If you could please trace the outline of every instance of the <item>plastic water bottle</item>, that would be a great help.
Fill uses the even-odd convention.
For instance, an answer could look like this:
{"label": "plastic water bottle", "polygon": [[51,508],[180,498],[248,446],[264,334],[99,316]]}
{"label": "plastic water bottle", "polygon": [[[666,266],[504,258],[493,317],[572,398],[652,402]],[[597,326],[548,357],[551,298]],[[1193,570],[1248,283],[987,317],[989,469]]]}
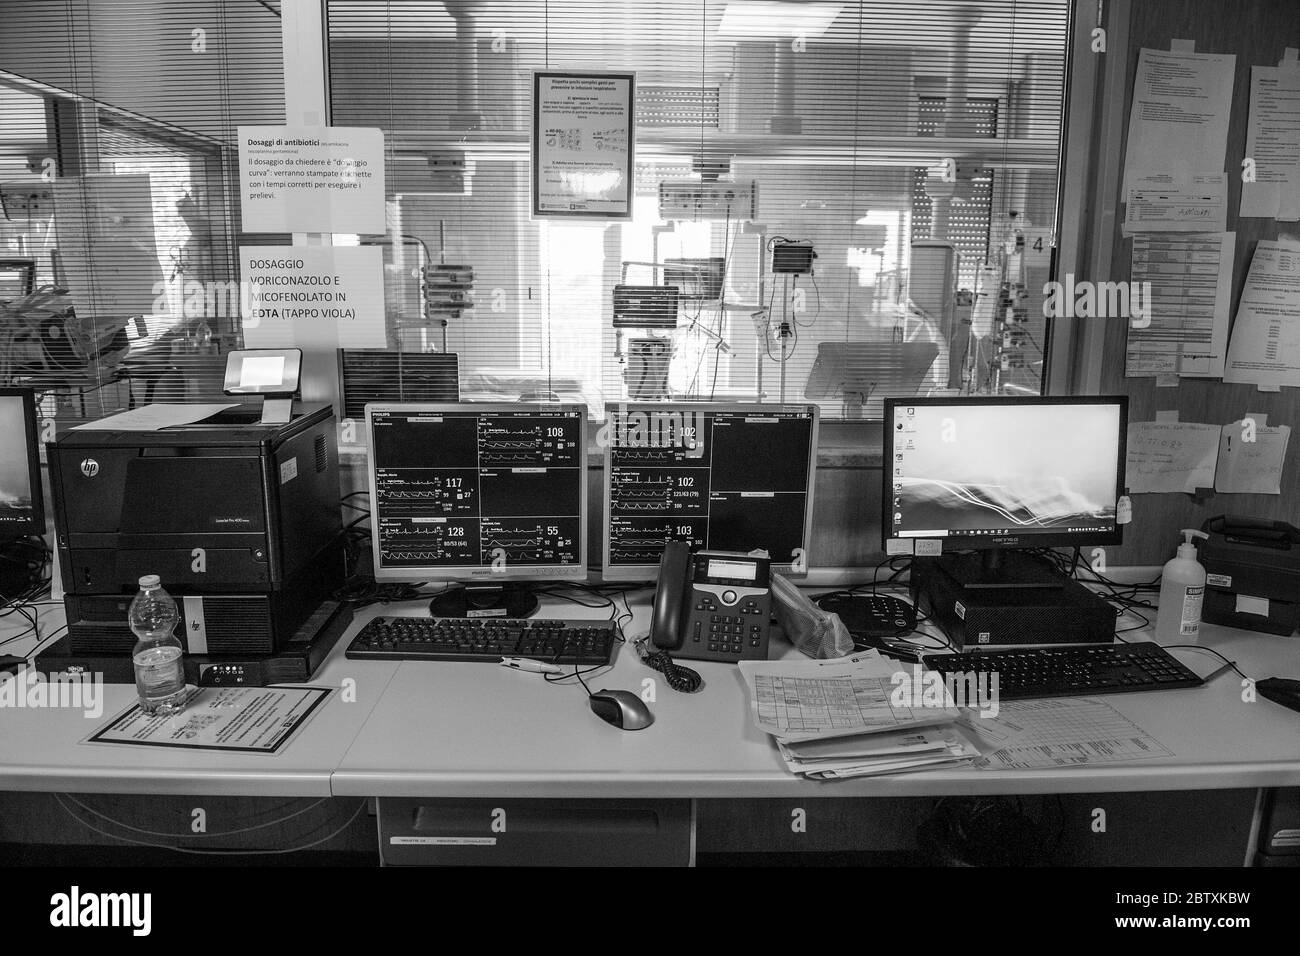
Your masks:
{"label": "plastic water bottle", "polygon": [[140,706],[148,714],[173,714],[182,710],[187,694],[184,671],[182,647],[174,632],[179,617],[175,602],[161,586],[158,575],[147,575],[139,578],[140,590],[129,607],[129,624],[137,639],[133,652],[134,671]]}

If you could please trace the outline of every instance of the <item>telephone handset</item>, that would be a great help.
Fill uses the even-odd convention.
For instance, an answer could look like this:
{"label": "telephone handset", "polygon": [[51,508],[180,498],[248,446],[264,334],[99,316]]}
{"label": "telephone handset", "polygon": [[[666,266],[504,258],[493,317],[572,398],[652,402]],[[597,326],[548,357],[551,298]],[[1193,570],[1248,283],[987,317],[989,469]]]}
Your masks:
{"label": "telephone handset", "polygon": [[763,660],[767,659],[772,605],[769,558],[736,552],[702,551],[692,554],[688,542],[668,541],[661,559],[651,622],[650,640],[656,647],[674,652],[675,656],[686,659],[734,662],[741,660]]}

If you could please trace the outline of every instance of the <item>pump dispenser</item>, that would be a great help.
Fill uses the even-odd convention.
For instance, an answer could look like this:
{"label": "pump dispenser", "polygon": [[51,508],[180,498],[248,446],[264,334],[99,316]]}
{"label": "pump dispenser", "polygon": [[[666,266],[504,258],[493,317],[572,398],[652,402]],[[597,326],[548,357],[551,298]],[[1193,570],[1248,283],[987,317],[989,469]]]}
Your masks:
{"label": "pump dispenser", "polygon": [[1207,533],[1194,529],[1181,529],[1185,541],[1178,546],[1176,556],[1164,565],[1161,582],[1156,625],[1156,640],[1161,643],[1175,643],[1197,638],[1199,631],[1207,572],[1197,559],[1197,551],[1193,537],[1208,538]]}

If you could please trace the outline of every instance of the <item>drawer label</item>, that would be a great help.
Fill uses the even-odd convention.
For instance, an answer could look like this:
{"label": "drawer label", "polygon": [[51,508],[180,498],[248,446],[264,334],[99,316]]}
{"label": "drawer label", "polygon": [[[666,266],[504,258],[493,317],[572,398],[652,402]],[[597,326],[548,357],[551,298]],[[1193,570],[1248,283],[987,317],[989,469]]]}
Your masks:
{"label": "drawer label", "polygon": [[389,844],[396,845],[466,846],[494,846],[498,842],[496,837],[432,837],[410,836],[392,836]]}

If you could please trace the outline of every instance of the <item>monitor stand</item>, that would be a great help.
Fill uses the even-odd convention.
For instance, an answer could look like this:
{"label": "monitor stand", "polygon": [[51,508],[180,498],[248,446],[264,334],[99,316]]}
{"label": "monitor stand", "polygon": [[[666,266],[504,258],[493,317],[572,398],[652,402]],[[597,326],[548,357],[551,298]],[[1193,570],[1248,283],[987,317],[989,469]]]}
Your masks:
{"label": "monitor stand", "polygon": [[977,589],[1025,588],[1062,588],[1066,579],[1054,568],[1040,559],[1022,552],[995,549],[968,554],[948,553],[939,557],[936,562],[954,581],[964,588]]}
{"label": "monitor stand", "polygon": [[499,584],[474,584],[454,586],[433,598],[429,606],[431,617],[470,618],[525,618],[535,613],[539,605],[537,597],[528,586],[515,583]]}

